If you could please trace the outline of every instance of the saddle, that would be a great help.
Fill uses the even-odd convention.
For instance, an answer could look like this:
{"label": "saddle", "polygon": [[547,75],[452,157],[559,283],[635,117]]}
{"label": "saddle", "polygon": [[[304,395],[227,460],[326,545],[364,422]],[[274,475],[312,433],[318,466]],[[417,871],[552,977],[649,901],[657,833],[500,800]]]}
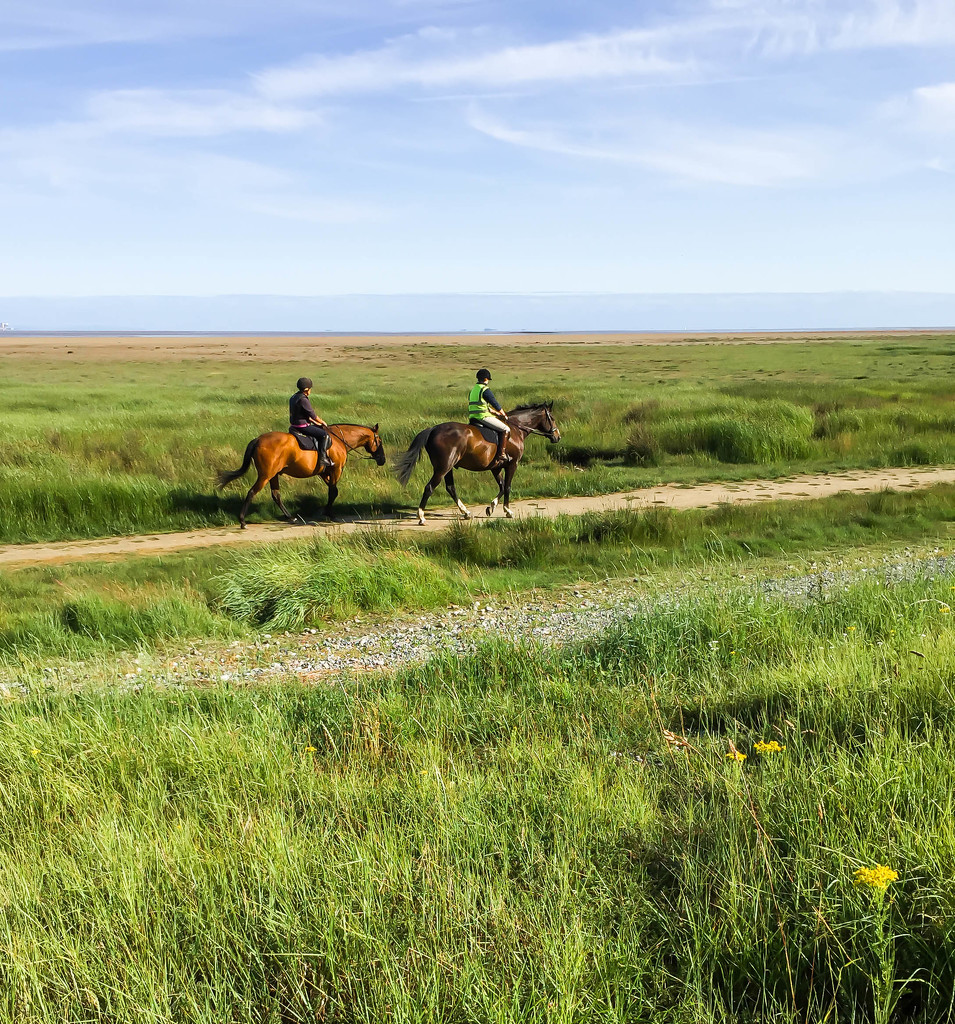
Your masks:
{"label": "saddle", "polygon": [[297,441],[301,450],[306,451],[318,452],[320,450],[319,445],[319,439],[311,436],[300,433],[295,430],[290,428],[289,432]]}
{"label": "saddle", "polygon": [[481,426],[472,423],[470,426],[479,430],[484,440],[496,445],[498,440],[499,433],[491,428],[485,426]]}

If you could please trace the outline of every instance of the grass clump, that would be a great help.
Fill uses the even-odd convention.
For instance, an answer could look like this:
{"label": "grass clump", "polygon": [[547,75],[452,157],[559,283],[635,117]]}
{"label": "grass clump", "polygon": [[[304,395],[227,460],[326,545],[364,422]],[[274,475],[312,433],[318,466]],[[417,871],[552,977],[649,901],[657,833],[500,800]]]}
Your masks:
{"label": "grass clump", "polygon": [[757,402],[738,399],[723,409],[696,417],[684,417],[665,422],[658,428],[661,447],[671,454],[706,453],[725,463],[775,464],[805,459],[810,453],[814,421],[810,411],[787,402],[776,400]]}
{"label": "grass clump", "polygon": [[458,590],[447,572],[421,554],[379,547],[377,551],[336,544],[322,537],[305,548],[275,545],[241,558],[215,581],[218,607],[235,620],[282,630],[296,629],[325,617],[340,617],[359,610],[380,611],[403,607],[427,607],[449,601]]}
{"label": "grass clump", "polygon": [[150,587],[143,592],[121,596],[109,591],[61,595],[37,607],[0,607],[0,656],[6,662],[19,662],[52,657],[81,657],[106,651],[153,647],[169,641],[233,636],[239,631],[228,620],[214,613],[200,594],[186,587],[174,594],[171,587],[158,589]]}

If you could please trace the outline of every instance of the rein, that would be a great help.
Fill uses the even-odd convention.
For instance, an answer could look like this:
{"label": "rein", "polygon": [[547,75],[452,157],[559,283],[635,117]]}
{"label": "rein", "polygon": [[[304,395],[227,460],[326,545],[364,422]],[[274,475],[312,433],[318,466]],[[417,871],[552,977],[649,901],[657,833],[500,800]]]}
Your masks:
{"label": "rein", "polygon": [[[362,445],[350,446],[341,434],[335,432],[331,426],[327,426],[325,429],[339,440],[346,448],[346,455],[357,451],[362,448]],[[370,460],[375,459],[373,455],[368,454],[364,455],[360,455],[359,458]]]}
{"label": "rein", "polygon": [[515,426],[526,434],[537,434],[551,439],[553,432],[546,432],[534,427],[526,427],[516,423]]}
{"label": "rein", "polygon": [[[525,426],[515,421],[512,424],[526,434],[536,434],[548,438],[549,440],[553,438],[553,418],[548,414],[548,418],[552,425],[552,429],[549,431],[545,431],[535,427]],[[511,422],[509,418],[508,422]]]}

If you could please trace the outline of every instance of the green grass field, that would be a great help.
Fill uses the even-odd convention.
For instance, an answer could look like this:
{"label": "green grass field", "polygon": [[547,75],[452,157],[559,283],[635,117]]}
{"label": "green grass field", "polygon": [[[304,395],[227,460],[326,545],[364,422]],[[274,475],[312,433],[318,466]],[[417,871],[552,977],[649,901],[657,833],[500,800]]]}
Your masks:
{"label": "green grass field", "polygon": [[[645,346],[529,345],[494,351],[434,344],[409,350],[357,348],[348,360],[318,364],[202,358],[176,362],[85,362],[74,356],[5,359],[0,398],[0,543],[156,531],[234,522],[245,487],[241,482],[219,497],[212,488],[217,471],[237,466],[250,437],[285,425],[286,400],[298,375],[307,370],[316,379],[315,402],[327,420],[380,424],[389,455],[404,449],[419,429],[463,414],[464,396],[477,362],[492,361],[496,393],[507,405],[552,398],[564,441],[555,447],[533,437],[515,486],[515,497],[593,494],[668,481],[738,478],[856,467],[955,462],[953,336],[928,336],[808,344]],[[415,506],[426,477],[420,468],[406,491],[372,463],[352,462],[342,485],[341,508],[366,512]],[[304,511],[315,514],[324,503],[324,486],[297,482],[285,487]],[[494,492],[489,477],[464,474],[457,484],[466,503]],[[266,497],[256,507],[256,518],[274,518]]]}
{"label": "green grass field", "polygon": [[955,979],[955,860],[952,588],[947,580],[886,588],[870,584],[806,607],[710,592],[665,609],[651,607],[619,633],[556,653],[493,644],[467,660],[445,659],[392,675],[336,680],[333,685],[126,691],[46,689],[0,705],[0,1018],[20,1022],[418,1021],[723,1023],[950,1020]]}
{"label": "green grass field", "polygon": [[798,557],[803,563],[882,545],[889,550],[907,543],[952,547],[955,518],[955,487],[941,485],[921,491],[902,494],[837,495],[819,500],[683,511],[658,509],[460,525],[442,533],[408,537],[359,533],[343,540],[256,545],[245,552],[220,548],[179,555],[50,566],[0,573],[0,665],[13,671],[62,659],[100,657],[122,650],[150,650],[194,640],[252,636],[256,630],[295,630],[307,626],[327,626],[360,612],[384,613],[410,611],[539,588],[542,595],[581,583],[649,576],[665,589],[668,579],[686,569],[752,570],[783,557]]}
{"label": "green grass field", "polygon": [[[803,602],[760,596],[754,582],[840,562],[858,566],[952,551],[955,486],[690,511],[657,510],[457,525],[442,533],[267,545],[0,571],[0,1021],[21,1024],[360,1024],[610,1024],[932,1024],[955,1019],[955,611],[955,577],[860,583]],[[471,350],[435,344],[411,354],[368,348],[324,367],[197,359],[176,363],[6,360],[0,386],[0,540],[7,542],[180,528],[232,521],[243,488],[222,499],[211,492],[213,474],[237,463],[250,436],[281,425],[291,380],[311,372],[321,413],[332,419],[380,423],[391,454],[429,423],[459,416],[473,364],[492,361],[495,387],[508,404],[554,397],[564,444],[530,443],[515,495],[593,493],[666,481],[770,477],[797,471],[955,462],[953,336],[790,345],[639,347],[532,346],[476,360]],[[334,674],[307,685],[295,676],[199,674],[188,686],[160,668],[189,650],[212,663],[237,641],[256,654],[261,634],[332,628],[358,613],[373,632],[385,617],[533,590],[538,604],[606,580],[612,592],[644,601],[635,619],[593,640],[544,649],[501,639],[466,657],[448,655],[379,674]],[[407,492],[370,463],[353,464],[344,480],[342,507],[369,511],[416,503],[424,472]],[[489,492],[486,478],[459,479],[465,501]],[[308,511],[321,503],[312,483],[290,487]],[[63,409],[54,422],[36,407],[43,387]]]}

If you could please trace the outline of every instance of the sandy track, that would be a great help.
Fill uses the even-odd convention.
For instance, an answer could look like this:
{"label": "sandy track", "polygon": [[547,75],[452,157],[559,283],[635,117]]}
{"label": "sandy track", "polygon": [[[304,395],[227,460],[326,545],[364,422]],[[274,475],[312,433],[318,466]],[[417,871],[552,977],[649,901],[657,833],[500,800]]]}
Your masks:
{"label": "sandy track", "polygon": [[[841,493],[865,493],[888,489],[904,491],[955,482],[955,468],[930,467],[922,469],[894,469],[797,476],[781,480],[706,483],[692,486],[667,485],[600,496],[530,499],[513,502],[512,509],[518,517],[548,516],[630,508],[664,507],[674,509],[706,508],[721,504],[747,504],[775,500],[806,500]],[[303,527],[280,523],[251,525],[243,532],[236,527],[80,541],[0,546],[0,566],[11,568],[89,560],[103,560],[139,555],[158,555],[213,546],[309,539],[318,534],[335,536],[376,529],[419,533],[443,529],[461,518],[454,509],[440,509],[431,513],[424,527],[416,525],[412,510],[403,516],[393,516]],[[476,521],[484,521],[483,507],[475,507]]]}

